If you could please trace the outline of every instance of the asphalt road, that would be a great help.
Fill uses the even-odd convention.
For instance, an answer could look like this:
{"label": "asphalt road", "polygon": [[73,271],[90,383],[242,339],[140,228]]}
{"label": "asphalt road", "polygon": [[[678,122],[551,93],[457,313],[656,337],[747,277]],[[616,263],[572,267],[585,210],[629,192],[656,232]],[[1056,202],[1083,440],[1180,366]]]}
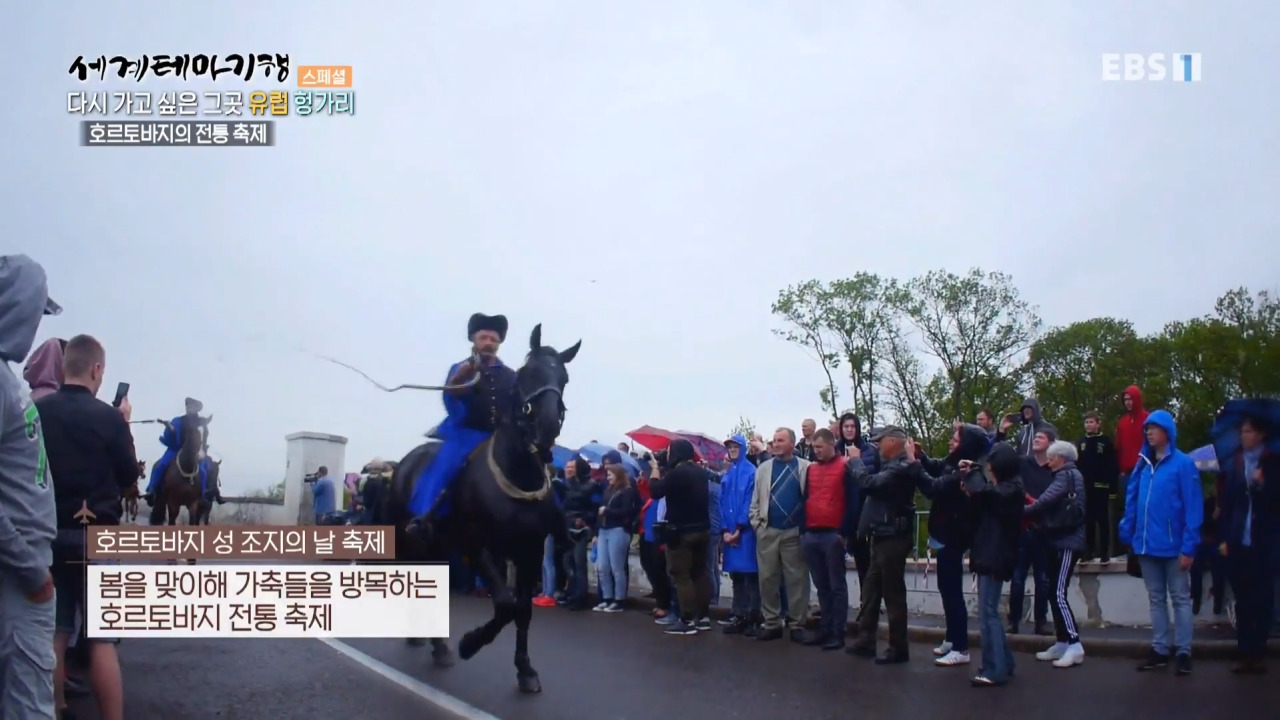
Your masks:
{"label": "asphalt road", "polygon": [[[545,688],[541,695],[522,696],[515,689],[513,628],[471,660],[447,669],[432,668],[429,647],[411,647],[398,640],[352,640],[331,644],[310,640],[130,640],[121,646],[127,689],[126,717],[132,720],[303,718],[311,720],[446,718],[545,720],[640,720],[694,718],[841,719],[872,713],[877,717],[981,719],[1012,713],[1021,720],[1085,717],[1094,720],[1158,717],[1269,720],[1280,717],[1280,687],[1273,677],[1235,677],[1222,662],[1197,663],[1193,676],[1176,678],[1172,673],[1138,674],[1130,660],[1091,658],[1078,668],[1058,670],[1019,653],[1016,678],[1005,688],[974,689],[966,682],[978,665],[937,669],[927,646],[913,646],[910,664],[880,668],[867,661],[780,641],[765,644],[715,632],[693,637],[665,637],[642,610],[614,615],[537,608],[531,633],[531,655]],[[452,605],[454,638],[488,618],[491,605],[485,599],[457,598]]]}

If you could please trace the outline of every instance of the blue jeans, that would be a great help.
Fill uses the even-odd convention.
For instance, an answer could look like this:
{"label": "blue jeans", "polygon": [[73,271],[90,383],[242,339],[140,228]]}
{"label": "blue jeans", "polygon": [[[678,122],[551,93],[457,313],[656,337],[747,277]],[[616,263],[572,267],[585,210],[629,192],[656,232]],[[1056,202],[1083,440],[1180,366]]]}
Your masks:
{"label": "blue jeans", "polygon": [[1174,646],[1177,654],[1190,656],[1192,644],[1193,618],[1191,605],[1189,572],[1179,570],[1179,558],[1162,558],[1139,554],[1138,558],[1148,593],[1153,631],[1152,647],[1157,654],[1168,655],[1170,650],[1169,637],[1170,622],[1169,603],[1173,605]]}
{"label": "blue jeans", "polygon": [[556,560],[555,553],[556,549],[554,537],[548,534],[544,542],[544,556],[542,566],[542,594],[548,596],[554,595],[557,587],[556,566]]}
{"label": "blue jeans", "polygon": [[946,627],[945,641],[950,643],[953,651],[967,653],[969,648],[967,627],[968,611],[965,601],[963,588],[964,572],[964,550],[943,546],[937,553],[937,585],[944,611]]}
{"label": "blue jeans", "polygon": [[597,556],[597,570],[601,601],[621,601],[627,599],[628,589],[628,556],[631,537],[623,527],[601,529],[598,534]]}
{"label": "blue jeans", "polygon": [[1004,583],[988,575],[979,575],[979,618],[982,655],[981,660],[980,675],[998,683],[1006,682],[1014,672],[1015,663],[1013,655],[1009,647],[1000,615],[1000,602]]}
{"label": "blue jeans", "polygon": [[710,532],[707,550],[707,570],[711,585],[710,606],[717,606],[721,593],[721,573],[720,552],[722,537],[718,532]]}

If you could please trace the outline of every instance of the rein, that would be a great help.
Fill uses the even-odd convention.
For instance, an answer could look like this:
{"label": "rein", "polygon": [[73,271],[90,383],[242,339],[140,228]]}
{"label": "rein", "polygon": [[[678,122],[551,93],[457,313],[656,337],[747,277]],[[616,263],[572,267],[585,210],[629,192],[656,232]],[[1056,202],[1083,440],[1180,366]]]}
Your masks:
{"label": "rein", "polygon": [[511,499],[524,502],[536,502],[544,500],[550,491],[552,484],[552,474],[549,468],[538,458],[536,453],[531,453],[536,461],[543,467],[544,482],[539,489],[532,491],[523,490],[512,483],[499,466],[494,455],[494,441],[490,438],[486,455],[487,464],[500,490]]}

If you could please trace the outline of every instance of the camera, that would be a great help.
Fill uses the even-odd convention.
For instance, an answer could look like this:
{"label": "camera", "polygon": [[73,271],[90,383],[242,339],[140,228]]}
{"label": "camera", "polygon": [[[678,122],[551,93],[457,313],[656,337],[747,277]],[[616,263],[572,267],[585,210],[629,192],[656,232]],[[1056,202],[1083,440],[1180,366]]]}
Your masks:
{"label": "camera", "polygon": [[669,468],[668,451],[664,449],[654,454],[653,458],[661,472],[666,472]]}

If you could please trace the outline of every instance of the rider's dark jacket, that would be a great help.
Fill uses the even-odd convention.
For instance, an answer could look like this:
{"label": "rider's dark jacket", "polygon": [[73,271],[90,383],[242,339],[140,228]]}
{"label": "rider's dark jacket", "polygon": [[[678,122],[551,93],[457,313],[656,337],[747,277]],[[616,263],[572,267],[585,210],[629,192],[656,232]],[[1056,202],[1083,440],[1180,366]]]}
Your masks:
{"label": "rider's dark jacket", "polygon": [[64,384],[57,392],[36,400],[53,482],[59,529],[75,529],[82,526],[75,516],[85,506],[95,515],[91,523],[98,525],[118,525],[122,514],[121,502],[123,491],[137,481],[138,469],[134,443],[129,426],[118,409],[97,399],[85,386]]}
{"label": "rider's dark jacket", "polygon": [[[478,380],[466,393],[454,396],[446,396],[446,407],[451,418],[456,417],[460,427],[487,433],[494,432],[502,415],[514,409],[516,394],[516,372],[501,362],[496,362],[492,365],[480,367]],[[456,409],[462,412],[456,413],[451,401],[458,403]],[[456,372],[461,362],[450,373]]]}

